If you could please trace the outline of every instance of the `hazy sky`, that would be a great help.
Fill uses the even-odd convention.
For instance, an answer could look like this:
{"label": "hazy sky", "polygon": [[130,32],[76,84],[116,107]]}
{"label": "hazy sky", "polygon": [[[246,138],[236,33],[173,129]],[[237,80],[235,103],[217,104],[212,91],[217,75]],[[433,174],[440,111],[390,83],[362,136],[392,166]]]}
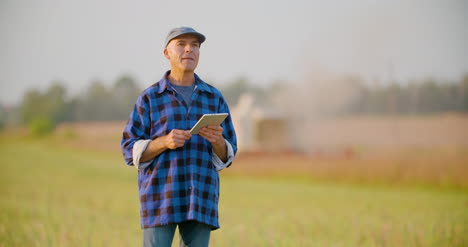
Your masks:
{"label": "hazy sky", "polygon": [[45,89],[53,80],[62,80],[73,95],[85,89],[92,79],[99,79],[110,85],[124,72],[133,75],[142,86],[150,85],[160,78],[169,66],[162,54],[163,42],[170,28],[184,25],[193,27],[206,35],[207,41],[203,44],[197,73],[208,82],[221,85],[241,76],[245,76],[254,82],[265,85],[275,79],[302,80],[311,68],[321,68],[333,72],[359,75],[367,79],[388,80],[391,69],[398,80],[419,79],[431,76],[447,80],[456,80],[468,71],[468,1],[437,0],[403,1],[311,1],[257,1],[247,0],[225,1],[171,1],[141,0],[137,1],[55,0],[0,0],[0,103],[10,104],[19,102],[25,90],[31,88]]}

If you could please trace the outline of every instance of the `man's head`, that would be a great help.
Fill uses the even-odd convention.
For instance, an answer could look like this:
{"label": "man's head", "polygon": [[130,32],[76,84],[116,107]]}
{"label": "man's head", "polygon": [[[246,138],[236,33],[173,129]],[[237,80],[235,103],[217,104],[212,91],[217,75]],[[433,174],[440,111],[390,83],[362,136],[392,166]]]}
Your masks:
{"label": "man's head", "polygon": [[205,37],[203,34],[196,32],[193,28],[187,27],[181,27],[179,28],[175,28],[170,31],[166,39],[166,46],[164,50],[164,54],[166,58],[170,61],[172,70],[180,70],[189,72],[193,72],[197,66],[199,58],[199,50],[201,43],[205,42]]}

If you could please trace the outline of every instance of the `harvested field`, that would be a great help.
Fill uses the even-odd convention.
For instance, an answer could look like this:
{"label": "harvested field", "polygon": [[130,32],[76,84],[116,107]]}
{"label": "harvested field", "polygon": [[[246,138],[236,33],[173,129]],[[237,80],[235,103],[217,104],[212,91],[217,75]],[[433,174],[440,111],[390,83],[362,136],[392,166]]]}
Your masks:
{"label": "harvested field", "polygon": [[[311,123],[314,127],[312,132],[314,137],[313,151],[302,153],[293,151],[275,152],[240,152],[232,168],[226,170],[226,175],[271,176],[297,176],[315,179],[319,179],[373,183],[402,183],[442,185],[468,187],[468,131],[465,130],[468,125],[468,117],[463,115],[445,114],[444,115],[413,117],[376,117],[344,118],[339,120]],[[120,137],[126,122],[107,122],[105,123],[83,123],[63,124],[56,131],[56,139],[60,144],[76,148],[100,151],[120,153]],[[398,133],[398,137],[392,137],[392,133]]]}
{"label": "harvested field", "polygon": [[[450,187],[377,185],[364,183],[339,183],[330,179],[324,181],[294,177],[265,176],[272,167],[282,168],[309,166],[303,156],[256,156],[241,156],[232,167],[221,172],[220,221],[221,229],[212,232],[210,246],[253,246],[347,246],[351,247],[394,246],[467,246],[468,189]],[[139,212],[136,169],[125,166],[119,152],[95,152],[65,145],[57,138],[37,140],[29,138],[0,135],[0,153],[3,162],[0,170],[0,246],[142,246],[142,233],[139,223]],[[349,164],[339,164],[331,170],[337,172]],[[179,246],[177,233],[172,246]],[[244,174],[234,174],[242,170]]]}

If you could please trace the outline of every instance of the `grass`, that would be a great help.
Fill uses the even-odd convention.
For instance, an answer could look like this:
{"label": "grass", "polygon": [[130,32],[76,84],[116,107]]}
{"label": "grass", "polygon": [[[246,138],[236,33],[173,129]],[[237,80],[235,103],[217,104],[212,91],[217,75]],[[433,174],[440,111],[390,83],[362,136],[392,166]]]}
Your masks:
{"label": "grass", "polygon": [[[212,233],[211,246],[468,246],[468,193],[467,189],[428,186],[378,185],[309,180],[290,177],[257,177],[225,173],[221,179],[220,220],[222,228]],[[61,146],[59,142],[48,140],[34,140],[23,138],[1,137],[0,142],[0,155],[2,159],[0,169],[0,246],[142,246],[135,168],[125,166],[120,154],[112,152],[98,152]]]}

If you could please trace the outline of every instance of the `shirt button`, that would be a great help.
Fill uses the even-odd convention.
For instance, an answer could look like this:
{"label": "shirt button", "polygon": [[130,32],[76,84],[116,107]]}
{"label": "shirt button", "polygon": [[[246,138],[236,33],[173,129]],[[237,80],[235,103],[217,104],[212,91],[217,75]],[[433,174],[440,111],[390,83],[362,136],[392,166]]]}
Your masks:
{"label": "shirt button", "polygon": [[192,190],[192,187],[190,185],[189,190]]}

